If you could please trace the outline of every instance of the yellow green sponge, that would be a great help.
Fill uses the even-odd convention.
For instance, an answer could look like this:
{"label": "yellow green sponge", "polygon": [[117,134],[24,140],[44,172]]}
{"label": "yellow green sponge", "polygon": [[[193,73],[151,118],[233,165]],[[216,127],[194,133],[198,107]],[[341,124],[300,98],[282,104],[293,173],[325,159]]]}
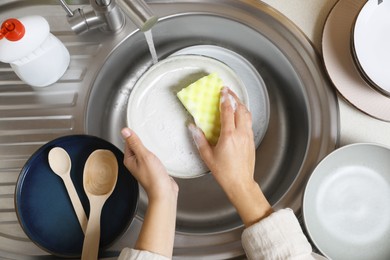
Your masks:
{"label": "yellow green sponge", "polygon": [[220,115],[219,106],[221,89],[223,88],[223,80],[215,73],[213,73],[201,78],[187,87],[178,92],[177,96],[181,102],[193,117],[196,125],[203,131],[207,140],[213,145],[217,143],[220,133]]}

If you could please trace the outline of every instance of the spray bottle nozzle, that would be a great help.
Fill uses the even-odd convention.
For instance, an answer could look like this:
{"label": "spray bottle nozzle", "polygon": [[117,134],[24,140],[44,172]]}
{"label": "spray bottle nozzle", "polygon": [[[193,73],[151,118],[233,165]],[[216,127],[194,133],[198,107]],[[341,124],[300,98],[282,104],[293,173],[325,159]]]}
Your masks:
{"label": "spray bottle nozzle", "polygon": [[12,41],[17,41],[21,39],[24,36],[25,32],[25,28],[23,24],[18,20],[14,18],[10,18],[3,22],[0,29],[0,40],[4,38],[4,36],[7,40]]}

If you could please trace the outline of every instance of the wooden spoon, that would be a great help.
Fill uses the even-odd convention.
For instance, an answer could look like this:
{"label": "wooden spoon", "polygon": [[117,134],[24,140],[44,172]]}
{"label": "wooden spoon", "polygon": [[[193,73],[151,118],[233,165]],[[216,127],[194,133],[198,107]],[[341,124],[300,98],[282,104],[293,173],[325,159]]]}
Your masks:
{"label": "wooden spoon", "polygon": [[101,213],[104,203],[112,193],[116,185],[118,174],[118,165],[116,157],[110,150],[95,150],[87,159],[84,169],[83,184],[90,203],[90,213],[82,251],[82,260],[88,260],[97,259],[99,250],[100,230],[100,223]]}
{"label": "wooden spoon", "polygon": [[64,183],[72,204],[77,217],[84,234],[85,234],[87,226],[87,218],[83,207],[81,203],[76,190],[71,179],[70,173],[71,167],[71,160],[68,154],[64,149],[59,147],[55,147],[49,151],[48,158],[49,164],[54,173],[61,177]]}

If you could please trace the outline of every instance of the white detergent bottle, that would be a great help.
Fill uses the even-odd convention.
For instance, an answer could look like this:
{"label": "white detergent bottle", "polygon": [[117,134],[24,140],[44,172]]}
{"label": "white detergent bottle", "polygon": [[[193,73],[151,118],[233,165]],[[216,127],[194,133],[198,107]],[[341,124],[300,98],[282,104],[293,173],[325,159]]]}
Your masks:
{"label": "white detergent bottle", "polygon": [[51,35],[49,25],[45,18],[36,15],[32,16],[28,16],[16,19],[12,18],[8,19],[2,23],[0,30],[0,62],[9,63],[18,77],[26,83],[34,87],[44,87],[53,84],[65,73],[70,61],[70,56],[68,51],[61,41],[52,34]]}

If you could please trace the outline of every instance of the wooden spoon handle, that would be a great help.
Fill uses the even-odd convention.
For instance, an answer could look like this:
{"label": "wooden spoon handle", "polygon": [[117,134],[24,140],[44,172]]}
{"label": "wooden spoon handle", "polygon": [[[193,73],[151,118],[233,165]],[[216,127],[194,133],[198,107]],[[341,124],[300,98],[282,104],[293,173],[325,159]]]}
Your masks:
{"label": "wooden spoon handle", "polygon": [[65,176],[64,175],[63,181],[67,190],[69,196],[75,212],[77,216],[79,222],[84,234],[86,233],[87,226],[88,220],[85,212],[73,183],[69,175]]}
{"label": "wooden spoon handle", "polygon": [[97,202],[91,202],[90,198],[90,212],[89,219],[83,245],[82,251],[82,255],[81,260],[93,260],[98,259],[99,246],[100,238],[100,224],[101,212],[103,207],[104,201],[94,200]]}

